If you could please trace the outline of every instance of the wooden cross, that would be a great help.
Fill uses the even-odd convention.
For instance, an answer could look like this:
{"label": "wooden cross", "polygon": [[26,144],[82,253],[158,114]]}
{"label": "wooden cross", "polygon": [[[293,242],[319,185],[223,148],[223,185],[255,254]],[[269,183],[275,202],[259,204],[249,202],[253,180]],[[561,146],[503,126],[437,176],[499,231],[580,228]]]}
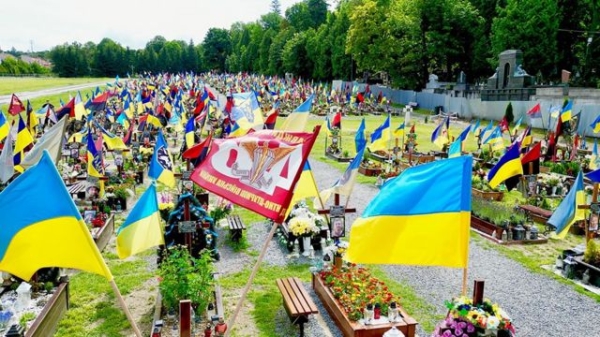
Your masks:
{"label": "wooden cross", "polygon": [[[593,184],[592,203],[596,203],[598,199],[599,183],[595,183]],[[586,218],[584,218],[585,235],[586,239],[586,245],[590,239],[591,239],[589,231],[589,226]],[[578,208],[579,209],[589,210],[591,208],[590,205],[579,205]]]}
{"label": "wooden cross", "polygon": [[[340,203],[340,195],[336,193],[335,195],[334,193],[334,202],[333,207],[339,206],[343,206]],[[347,202],[343,209],[344,213],[344,218],[346,213],[353,213],[357,212],[355,208],[347,208]],[[331,207],[330,209],[318,210],[317,213],[320,214],[330,215],[331,211]]]}

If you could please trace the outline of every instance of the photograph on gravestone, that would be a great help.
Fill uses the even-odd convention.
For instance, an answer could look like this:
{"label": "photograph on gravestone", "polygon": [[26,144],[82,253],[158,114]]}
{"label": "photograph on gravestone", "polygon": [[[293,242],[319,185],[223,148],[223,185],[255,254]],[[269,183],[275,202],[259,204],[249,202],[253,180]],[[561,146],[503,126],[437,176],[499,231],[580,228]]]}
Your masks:
{"label": "photograph on gravestone", "polygon": [[332,238],[336,238],[345,237],[345,217],[339,217],[335,216],[337,217],[330,217],[331,226],[330,230],[331,236]]}
{"label": "photograph on gravestone", "polygon": [[117,149],[114,153],[114,163],[117,167],[121,167],[123,165],[124,159],[123,161],[123,156],[122,151],[118,150]]}

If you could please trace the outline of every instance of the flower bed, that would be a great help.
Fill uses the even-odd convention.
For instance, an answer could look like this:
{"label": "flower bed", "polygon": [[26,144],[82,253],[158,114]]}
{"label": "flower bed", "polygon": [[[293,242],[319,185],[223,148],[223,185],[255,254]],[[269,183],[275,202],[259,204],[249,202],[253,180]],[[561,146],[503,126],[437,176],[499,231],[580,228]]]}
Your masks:
{"label": "flower bed", "polygon": [[505,192],[499,192],[487,191],[489,192],[484,191],[474,188],[472,188],[472,196],[488,200],[500,201],[503,199],[504,193]]}
{"label": "flower bed", "polygon": [[110,215],[102,227],[98,228],[92,228],[92,236],[99,250],[102,251],[107,245],[112,237],[115,228],[114,225],[114,215]]}
{"label": "flower bed", "polygon": [[[414,337],[416,329],[417,322],[405,312],[404,308],[398,307],[401,318],[391,323],[386,317],[390,303],[399,301],[389,291],[385,284],[372,276],[366,269],[351,265],[340,268],[335,267],[330,271],[322,271],[313,275],[313,288],[332,318],[345,336],[360,337],[379,337],[394,326],[408,337]],[[361,319],[364,309],[370,303],[380,303],[382,317],[375,323],[365,325]]]}

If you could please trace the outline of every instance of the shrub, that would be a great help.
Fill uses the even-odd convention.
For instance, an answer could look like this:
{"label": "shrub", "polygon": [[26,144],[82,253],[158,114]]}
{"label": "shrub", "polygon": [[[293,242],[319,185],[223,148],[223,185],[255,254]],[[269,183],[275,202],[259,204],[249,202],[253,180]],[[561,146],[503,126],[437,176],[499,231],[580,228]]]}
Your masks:
{"label": "shrub", "polygon": [[168,309],[177,309],[180,300],[189,299],[196,310],[196,314],[200,314],[205,310],[213,295],[214,281],[213,275],[214,267],[212,263],[212,258],[208,250],[203,250],[197,259],[190,255],[188,248],[184,246],[175,246],[165,250],[165,256],[159,268],[159,274],[161,278],[159,286],[162,296],[164,305]]}

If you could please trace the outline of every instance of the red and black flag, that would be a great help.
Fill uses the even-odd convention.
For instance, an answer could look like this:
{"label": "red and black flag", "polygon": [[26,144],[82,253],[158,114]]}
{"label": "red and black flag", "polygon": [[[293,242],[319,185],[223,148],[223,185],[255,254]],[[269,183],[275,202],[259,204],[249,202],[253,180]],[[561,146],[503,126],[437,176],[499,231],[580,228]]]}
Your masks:
{"label": "red and black flag", "polygon": [[521,161],[523,168],[524,175],[534,175],[539,173],[540,162],[541,152],[541,142],[537,142],[531,149],[531,150],[524,155],[521,159]]}

